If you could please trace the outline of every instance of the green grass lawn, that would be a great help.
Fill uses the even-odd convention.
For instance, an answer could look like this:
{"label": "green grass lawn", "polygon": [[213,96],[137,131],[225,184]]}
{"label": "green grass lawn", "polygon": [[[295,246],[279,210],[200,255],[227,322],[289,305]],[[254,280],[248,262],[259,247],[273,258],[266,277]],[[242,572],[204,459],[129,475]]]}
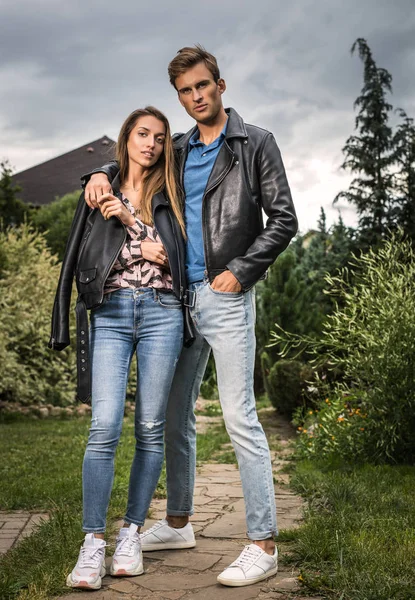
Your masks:
{"label": "green grass lawn", "polygon": [[[67,573],[73,568],[84,535],[81,530],[81,513],[82,509],[81,480],[82,461],[88,434],[89,417],[70,420],[58,420],[54,419],[39,421],[20,419],[7,423],[0,423],[0,509],[5,510],[24,509],[51,512],[51,519],[0,560],[0,599],[5,600],[46,600],[64,591],[64,584]],[[112,523],[123,515],[127,497],[129,473],[135,445],[133,415],[126,418],[116,458],[115,477],[107,523]],[[218,427],[206,434],[198,436],[198,461],[211,460],[228,439],[224,427]],[[165,472],[164,469],[156,493],[158,497],[165,497]]]}
{"label": "green grass lawn", "polygon": [[295,489],[308,499],[309,505],[305,523],[293,536],[294,560],[300,566],[302,579],[307,588],[315,593],[324,593],[327,597],[345,600],[415,600],[415,466],[340,466],[303,462],[297,464],[292,482]]}
{"label": "green grass lawn", "polygon": [[[300,569],[306,593],[342,600],[415,600],[415,466],[348,466],[300,462],[292,465],[293,485],[309,502],[304,525],[295,532],[284,532],[279,541],[289,543],[283,561],[293,561]],[[28,509],[49,511],[52,519],[0,560],[0,599],[5,600],[47,600],[65,590],[64,583],[66,575],[76,560],[83,535],[81,528],[81,468],[90,419],[84,419],[32,421],[26,419],[0,424],[0,450],[2,458],[0,465],[0,508],[5,509]],[[122,516],[125,507],[130,466],[134,449],[133,416],[126,418],[116,460],[116,475],[109,513],[109,523]],[[223,426],[218,427],[198,437],[198,462],[215,460],[234,462],[234,454],[227,449],[228,438]],[[156,492],[159,497],[165,496],[165,475],[164,470]]]}

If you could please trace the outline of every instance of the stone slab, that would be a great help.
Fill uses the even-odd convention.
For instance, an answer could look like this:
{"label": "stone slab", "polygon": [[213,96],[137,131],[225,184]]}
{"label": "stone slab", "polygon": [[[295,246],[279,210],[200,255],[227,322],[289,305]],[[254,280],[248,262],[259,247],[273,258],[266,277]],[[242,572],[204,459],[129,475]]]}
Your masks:
{"label": "stone slab", "polygon": [[111,584],[109,587],[109,589],[126,594],[130,594],[136,592],[137,590],[137,586],[129,581],[125,579],[123,579]]}
{"label": "stone slab", "polygon": [[196,513],[192,516],[191,520],[193,524],[196,522],[205,522],[210,520],[214,518],[216,514],[217,513],[211,512],[194,512]]}
{"label": "stone slab", "polygon": [[1,539],[0,542],[0,554],[3,554],[7,552],[12,546],[14,542],[14,538],[10,538],[12,539]]}
{"label": "stone slab", "polygon": [[[68,600],[72,594],[73,600],[126,600],[126,595],[109,589],[107,590],[101,590],[95,591],[76,591],[69,595],[67,594],[54,599],[55,600]],[[137,596],[129,596],[135,598]]]}
{"label": "stone slab", "polygon": [[213,567],[220,559],[220,555],[206,554],[199,552],[182,552],[180,553],[172,553],[165,559],[162,561],[164,566],[184,568],[199,571],[204,571]]}
{"label": "stone slab", "polygon": [[257,598],[261,591],[260,584],[250,585],[252,586],[230,588],[217,584],[216,585],[196,592],[193,592],[186,596],[186,600],[249,600],[255,598]]}
{"label": "stone slab", "polygon": [[3,519],[3,517],[12,518],[22,518],[18,515],[26,515],[31,516],[29,515],[31,514],[24,510],[16,510],[12,511],[0,511],[0,518]]}
{"label": "stone slab", "polygon": [[242,487],[236,484],[235,485],[229,484],[211,484],[207,489],[205,495],[211,498],[218,498],[222,497],[235,498],[243,498],[243,494]]}
{"label": "stone slab", "polygon": [[20,520],[15,519],[17,520],[9,520],[5,522],[2,528],[2,530],[20,530],[25,527],[25,526],[28,521],[28,519],[24,520]]}
{"label": "stone slab", "polygon": [[201,534],[204,537],[219,538],[246,539],[246,522],[244,513],[236,512],[231,513],[227,513],[216,520],[213,523],[206,526]]}
{"label": "stone slab", "polygon": [[278,574],[266,582],[268,591],[287,591],[294,592],[300,590],[300,585],[298,581],[297,577],[290,576],[286,573]]}
{"label": "stone slab", "polygon": [[194,499],[194,505],[195,507],[199,506],[203,506],[210,503],[212,501],[212,497],[208,496],[196,496]]}
{"label": "stone slab", "polygon": [[193,552],[212,553],[216,553],[219,555],[229,552],[235,552],[237,557],[239,553],[240,544],[231,540],[221,539],[222,540],[209,539],[211,538],[197,537],[197,544],[193,551]]}
{"label": "stone slab", "polygon": [[214,474],[223,473],[233,473],[238,472],[236,465],[229,464],[207,463],[203,466],[202,474],[203,472],[203,476],[207,476],[210,473]]}
{"label": "stone slab", "polygon": [[216,583],[216,575],[212,573],[201,573],[197,574],[179,573],[171,573],[167,576],[163,576],[161,573],[157,575],[148,575],[140,576],[139,585],[153,591],[159,591],[190,590],[208,587]]}

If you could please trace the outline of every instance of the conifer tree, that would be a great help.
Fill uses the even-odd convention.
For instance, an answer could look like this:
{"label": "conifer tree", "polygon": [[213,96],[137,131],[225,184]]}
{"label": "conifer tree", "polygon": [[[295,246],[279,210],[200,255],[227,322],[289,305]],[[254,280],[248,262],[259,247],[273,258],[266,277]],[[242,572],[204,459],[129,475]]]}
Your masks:
{"label": "conifer tree", "polygon": [[396,182],[397,199],[396,216],[398,223],[409,237],[415,240],[415,126],[414,119],[409,117],[401,108],[397,111],[402,119],[396,130],[394,137],[394,157],[397,165]]}
{"label": "conifer tree", "polygon": [[338,194],[334,200],[345,199],[356,207],[359,219],[359,234],[364,245],[377,243],[394,224],[394,216],[393,177],[392,168],[394,160],[393,153],[393,136],[388,117],[392,107],[387,100],[387,95],[392,92],[392,77],[386,69],[377,67],[367,42],[362,38],[357,38],[351,49],[352,54],[357,50],[364,67],[364,83],[360,96],[355,100],[354,107],[359,110],[355,122],[355,134],[349,137],[343,149],[345,159],[341,168],[351,171],[355,176],[348,190]]}
{"label": "conifer tree", "polygon": [[15,226],[21,223],[24,219],[27,209],[23,202],[17,197],[20,187],[13,184],[12,179],[12,170],[8,162],[3,160],[0,164],[0,228],[8,228],[10,225]]}

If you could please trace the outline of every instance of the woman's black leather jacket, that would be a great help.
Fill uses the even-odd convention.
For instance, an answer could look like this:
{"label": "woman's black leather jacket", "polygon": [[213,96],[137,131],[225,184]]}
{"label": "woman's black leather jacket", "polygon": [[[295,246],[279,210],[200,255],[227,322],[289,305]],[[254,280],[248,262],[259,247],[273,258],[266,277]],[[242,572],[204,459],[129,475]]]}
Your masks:
{"label": "woman's black leather jacket", "polygon": [[[91,309],[100,305],[103,299],[105,282],[126,240],[126,228],[116,216],[106,221],[98,209],[90,209],[85,201],[83,192],[78,203],[68,239],[55,298],[52,317],[52,329],[49,347],[55,350],[62,350],[70,344],[69,327],[69,316],[73,279],[75,275],[78,296],[76,308],[77,324],[77,366],[78,376],[77,395],[82,402],[90,402],[90,369],[88,321],[86,309]],[[167,253],[172,277],[173,293],[182,301],[186,289],[185,268],[185,246],[180,227],[167,199],[163,193],[156,193],[152,200],[153,221]],[[190,345],[193,339],[192,324],[187,310],[184,310],[185,324],[184,341],[185,345]],[[113,185],[114,195],[121,196],[115,179]]]}

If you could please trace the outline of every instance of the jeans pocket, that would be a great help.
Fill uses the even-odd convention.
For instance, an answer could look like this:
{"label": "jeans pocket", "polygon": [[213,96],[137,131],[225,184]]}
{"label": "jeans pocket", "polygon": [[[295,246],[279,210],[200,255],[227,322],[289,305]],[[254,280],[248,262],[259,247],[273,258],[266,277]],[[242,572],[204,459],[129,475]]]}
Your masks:
{"label": "jeans pocket", "polygon": [[243,295],[244,293],[242,290],[238,292],[229,292],[221,291],[213,289],[210,283],[208,285],[209,290],[213,293],[213,294],[226,297],[226,296],[235,298]]}
{"label": "jeans pocket", "polygon": [[175,309],[181,309],[182,305],[181,301],[175,296],[173,292],[157,292],[157,301],[162,308]]}

